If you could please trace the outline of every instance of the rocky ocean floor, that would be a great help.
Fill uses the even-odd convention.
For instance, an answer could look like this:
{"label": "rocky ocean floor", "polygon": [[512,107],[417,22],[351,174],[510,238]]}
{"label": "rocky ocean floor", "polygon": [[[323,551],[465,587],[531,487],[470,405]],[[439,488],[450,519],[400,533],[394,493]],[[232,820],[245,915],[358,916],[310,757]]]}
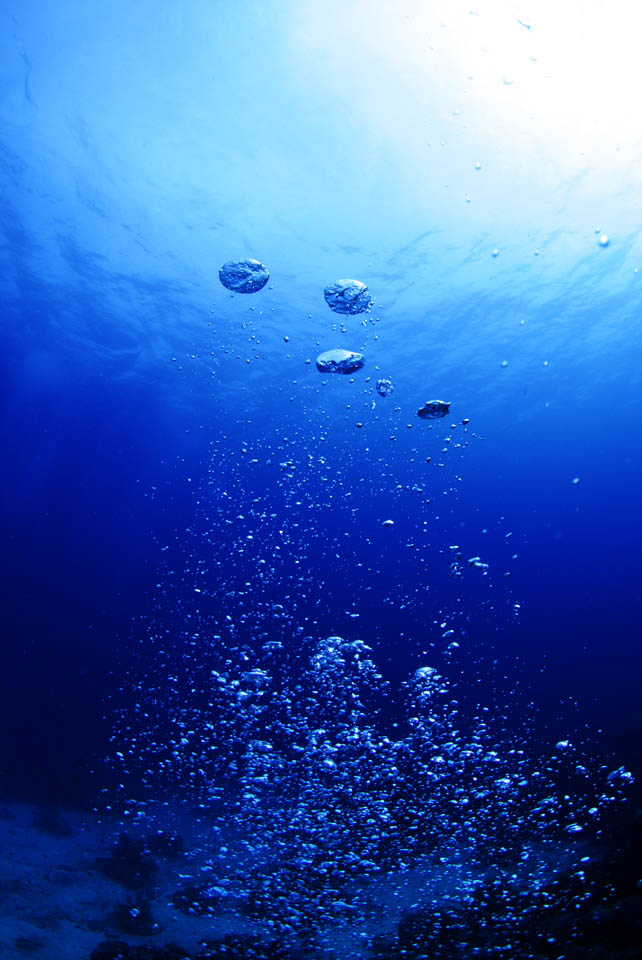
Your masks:
{"label": "rocky ocean floor", "polygon": [[57,811],[16,804],[1,804],[0,809],[0,846],[3,852],[0,862],[0,957],[4,960],[34,956],[38,960],[91,960],[190,958],[206,947],[206,941],[219,939],[231,931],[228,917],[223,925],[204,908],[200,914],[190,912],[189,876],[181,841],[158,833],[144,844],[121,833],[116,823],[101,822],[73,811]]}
{"label": "rocky ocean floor", "polygon": [[[197,849],[190,851],[190,824],[180,834],[158,831],[139,839],[122,832],[121,825],[71,811],[53,810],[12,803],[0,804],[0,957],[4,960],[33,957],[37,960],[207,960],[211,958],[275,960],[324,956],[371,957],[380,960],[428,960],[436,955],[428,944],[422,945],[422,930],[435,922],[434,907],[430,916],[411,904],[413,883],[409,883],[409,896],[399,915],[385,922],[385,895],[382,899],[380,922],[371,928],[364,943],[363,932],[356,931],[333,943],[325,939],[326,949],[294,950],[271,936],[269,921],[263,924],[223,909],[214,888],[203,884]],[[551,942],[529,945],[527,931],[515,939],[512,953],[493,942],[491,928],[480,938],[471,930],[469,957],[550,958],[554,960],[640,960],[642,956],[642,892],[639,881],[642,829],[639,816],[633,815],[626,834],[614,839],[612,855],[602,852],[600,868],[612,896],[606,904],[588,906],[573,938],[564,939],[569,919],[563,912],[550,919]],[[451,955],[448,950],[449,932],[446,925],[438,957],[462,957],[459,947]],[[448,901],[448,877],[440,878],[444,896]]]}

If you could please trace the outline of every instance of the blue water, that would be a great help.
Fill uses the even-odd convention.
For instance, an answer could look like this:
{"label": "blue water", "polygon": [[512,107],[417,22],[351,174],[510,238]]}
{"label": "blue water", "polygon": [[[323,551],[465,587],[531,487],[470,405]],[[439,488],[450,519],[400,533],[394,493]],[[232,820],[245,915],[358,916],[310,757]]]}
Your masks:
{"label": "blue water", "polygon": [[[179,942],[185,958],[224,955],[372,957],[636,957],[639,837],[641,606],[639,573],[642,385],[639,327],[642,244],[639,237],[640,141],[622,104],[633,76],[624,29],[599,11],[516,10],[513,4],[298,2],[94,3],[7,0],[0,14],[0,226],[3,605],[0,790],[8,824],[40,810],[24,835],[47,845],[62,817],[112,853],[98,894],[74,861],[78,903],[102,897],[100,919],[79,905],[73,919],[85,939],[65,942],[63,908],[47,936],[27,926],[28,898],[3,905],[2,956],[95,958],[139,957],[138,948]],[[270,281],[256,294],[234,294],[218,281],[221,264],[251,256],[268,266]],[[358,316],[332,313],[322,290],[340,277],[367,283],[374,304]],[[347,376],[317,372],[315,357],[334,346],[364,353],[366,366]],[[128,888],[117,865],[141,870],[154,857],[154,880]],[[158,829],[181,840],[179,861],[149,844]],[[175,902],[190,876],[193,908],[159,914],[158,900]],[[416,410],[435,398],[452,403],[445,419],[421,420]],[[608,36],[622,55],[594,72]],[[381,377],[395,387],[385,398],[374,387]],[[620,940],[604,920],[619,916]]]}

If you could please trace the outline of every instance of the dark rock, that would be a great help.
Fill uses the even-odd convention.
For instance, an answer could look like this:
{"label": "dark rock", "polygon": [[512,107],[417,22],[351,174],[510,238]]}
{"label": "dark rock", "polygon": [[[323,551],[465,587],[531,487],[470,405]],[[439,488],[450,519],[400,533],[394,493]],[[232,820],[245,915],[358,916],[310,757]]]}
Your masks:
{"label": "dark rock", "polygon": [[182,855],[184,851],[184,845],[182,837],[178,834],[169,833],[163,830],[158,830],[156,834],[152,834],[145,840],[145,848],[151,853],[159,856],[172,857],[176,857]]}
{"label": "dark rock", "polygon": [[32,824],[35,829],[53,836],[60,837],[68,837],[72,835],[72,830],[69,824],[61,816],[58,810],[54,807],[43,807],[38,808],[34,816]]}
{"label": "dark rock", "polygon": [[191,960],[191,955],[182,947],[174,943],[170,943],[165,946],[160,946],[149,944],[133,947],[122,941],[111,940],[100,943],[91,954],[90,960]]}
{"label": "dark rock", "polygon": [[171,943],[163,947],[152,945],[143,945],[136,947],[132,955],[132,960],[190,960],[190,955],[185,949],[174,943]]}
{"label": "dark rock", "polygon": [[149,902],[141,899],[129,901],[116,905],[109,918],[111,925],[120,933],[139,936],[147,936],[157,933],[160,928],[158,923],[154,920]]}
{"label": "dark rock", "polygon": [[143,841],[132,839],[125,834],[121,834],[118,841],[114,846],[109,857],[97,858],[94,863],[95,867],[111,880],[130,890],[140,889],[147,885],[158,869],[156,862],[150,854]]}
{"label": "dark rock", "polygon": [[90,956],[90,960],[134,960],[134,954],[132,949],[127,943],[120,941],[110,940],[101,942],[92,952]]}
{"label": "dark rock", "polygon": [[15,938],[13,942],[16,949],[22,953],[27,954],[34,954],[41,950],[44,946],[44,942],[36,938],[29,938],[21,935]]}

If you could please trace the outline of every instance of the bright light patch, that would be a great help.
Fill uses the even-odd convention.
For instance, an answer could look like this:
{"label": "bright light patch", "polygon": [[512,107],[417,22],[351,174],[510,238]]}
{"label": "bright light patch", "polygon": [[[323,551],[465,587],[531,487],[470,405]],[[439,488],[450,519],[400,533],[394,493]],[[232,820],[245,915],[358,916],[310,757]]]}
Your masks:
{"label": "bright light patch", "polygon": [[490,0],[473,4],[451,0],[413,0],[400,4],[395,0],[361,0],[347,5],[338,0],[321,6],[310,1],[300,7],[296,41],[306,56],[314,48],[326,72],[327,87],[340,86],[355,112],[364,114],[384,130],[395,131],[395,118],[419,120],[418,114],[443,122],[443,116],[431,117],[436,106],[457,118],[472,137],[494,137],[494,145],[510,150],[513,144],[523,149],[522,137],[531,137],[533,148],[566,170],[577,166],[578,156],[604,159],[618,150],[641,144],[637,118],[642,63],[639,56],[639,38],[642,32],[642,8],[627,2],[605,4],[599,0],[542,0],[526,5],[505,0]]}

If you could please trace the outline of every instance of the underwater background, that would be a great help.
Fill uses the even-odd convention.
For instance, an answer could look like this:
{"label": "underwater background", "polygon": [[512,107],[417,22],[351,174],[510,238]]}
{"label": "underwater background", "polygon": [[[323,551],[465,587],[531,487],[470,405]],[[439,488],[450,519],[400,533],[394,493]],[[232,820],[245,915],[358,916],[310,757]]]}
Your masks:
{"label": "underwater background", "polygon": [[[205,960],[210,957],[507,958],[640,957],[641,516],[642,125],[638,115],[640,14],[627,4],[428,0],[195,0],[191,2],[6,0],[0,12],[0,324],[2,591],[0,786],[0,956],[65,960]],[[270,279],[253,293],[235,292],[218,276],[224,264],[252,259],[266,266]],[[349,278],[368,287],[359,312],[337,312],[323,295],[330,284]],[[363,358],[349,373],[318,369],[317,357],[338,347]],[[443,401],[445,416],[417,416],[432,401]]]}

